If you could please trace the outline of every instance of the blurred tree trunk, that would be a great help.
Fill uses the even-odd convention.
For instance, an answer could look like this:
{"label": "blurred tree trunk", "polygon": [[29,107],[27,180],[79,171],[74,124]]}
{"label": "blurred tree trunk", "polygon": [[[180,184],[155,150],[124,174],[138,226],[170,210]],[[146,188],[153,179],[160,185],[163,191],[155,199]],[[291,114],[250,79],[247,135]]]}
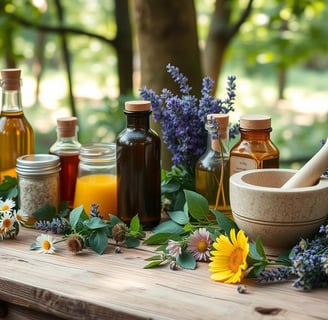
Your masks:
{"label": "blurred tree trunk", "polygon": [[116,19],[117,29],[116,37],[114,41],[114,46],[117,52],[118,66],[119,89],[120,95],[127,95],[132,93],[133,89],[133,56],[132,35],[129,9],[128,0],[115,0],[115,15]]}
{"label": "blurred tree trunk", "polygon": [[[177,87],[166,70],[166,66],[170,63],[179,68],[182,73],[189,78],[189,82],[193,89],[193,94],[199,95],[201,90],[202,74],[199,51],[195,7],[193,1],[187,0],[135,0],[135,9],[137,36],[139,43],[141,82],[141,86],[146,86],[152,89],[159,94],[163,88],[167,88],[177,93]],[[162,167],[168,171],[172,166],[171,155],[164,144],[162,142]],[[161,135],[161,126],[157,123],[152,123],[152,127]]]}
{"label": "blurred tree trunk", "polygon": [[204,68],[205,75],[210,77],[214,81],[213,94],[216,92],[219,81],[219,76],[223,67],[224,55],[228,46],[239,30],[241,26],[247,19],[251,12],[253,0],[248,0],[247,6],[240,13],[235,22],[232,22],[232,11],[237,9],[238,1],[228,0],[216,0],[215,4],[215,8],[212,16],[203,58]]}

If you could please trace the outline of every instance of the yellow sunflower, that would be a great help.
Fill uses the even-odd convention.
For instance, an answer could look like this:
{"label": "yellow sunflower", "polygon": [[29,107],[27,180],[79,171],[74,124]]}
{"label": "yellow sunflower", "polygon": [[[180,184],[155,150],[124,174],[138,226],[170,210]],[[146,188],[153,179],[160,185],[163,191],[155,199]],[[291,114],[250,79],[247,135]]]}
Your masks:
{"label": "yellow sunflower", "polygon": [[248,268],[246,260],[249,252],[249,247],[248,238],[241,229],[236,235],[235,229],[230,229],[230,238],[224,235],[220,235],[213,244],[214,248],[211,252],[211,256],[209,266],[209,271],[212,272],[211,279],[217,281],[228,283],[238,283],[243,279],[245,271]]}

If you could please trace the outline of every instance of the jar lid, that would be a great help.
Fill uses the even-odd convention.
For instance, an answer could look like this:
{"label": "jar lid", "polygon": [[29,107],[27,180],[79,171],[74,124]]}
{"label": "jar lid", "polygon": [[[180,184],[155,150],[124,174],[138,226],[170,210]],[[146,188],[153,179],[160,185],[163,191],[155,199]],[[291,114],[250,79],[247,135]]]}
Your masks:
{"label": "jar lid", "polygon": [[4,90],[19,90],[20,88],[21,69],[12,68],[10,69],[2,69],[0,73],[1,73],[1,79],[2,77],[1,86],[2,86]]}
{"label": "jar lid", "polygon": [[76,134],[77,126],[77,117],[63,117],[57,119],[57,127],[58,133],[60,137],[72,137]]}
{"label": "jar lid", "polygon": [[125,102],[125,110],[127,111],[136,112],[149,111],[151,107],[151,105],[150,101],[140,100],[136,100],[134,101],[129,101]]}
{"label": "jar lid", "polygon": [[244,129],[256,130],[260,130],[267,129],[271,128],[271,117],[267,115],[261,115],[254,114],[250,115],[245,115],[240,118],[240,127]]}
{"label": "jar lid", "polygon": [[85,144],[81,146],[80,153],[80,157],[79,155],[80,160],[86,163],[103,162],[107,162],[116,161],[116,144],[114,143],[88,143],[90,144]]}
{"label": "jar lid", "polygon": [[24,155],[17,158],[16,163],[16,170],[18,174],[27,175],[44,175],[59,172],[60,170],[60,159],[57,155],[43,154],[30,154],[28,155]]}

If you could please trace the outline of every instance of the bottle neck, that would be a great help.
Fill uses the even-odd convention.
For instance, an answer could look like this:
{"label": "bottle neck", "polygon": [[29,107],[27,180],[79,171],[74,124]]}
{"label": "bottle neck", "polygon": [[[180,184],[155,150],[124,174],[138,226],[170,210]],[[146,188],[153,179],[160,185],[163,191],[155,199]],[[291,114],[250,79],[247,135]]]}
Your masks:
{"label": "bottle neck", "polygon": [[2,97],[2,103],[1,112],[18,112],[23,111],[22,107],[21,96],[21,91],[19,90],[3,90]]}
{"label": "bottle neck", "polygon": [[208,150],[213,150],[211,151],[216,152],[225,155],[229,154],[229,140],[230,139],[221,137],[218,135],[214,135],[209,132],[208,135],[208,140],[207,144],[208,146]]}
{"label": "bottle neck", "polygon": [[270,140],[270,133],[272,130],[272,128],[263,129],[257,130],[253,130],[240,128],[241,137],[242,139],[251,140]]}
{"label": "bottle neck", "polygon": [[150,111],[142,112],[130,112],[124,111],[127,117],[127,127],[132,127],[144,129],[149,129],[149,116],[151,112]]}

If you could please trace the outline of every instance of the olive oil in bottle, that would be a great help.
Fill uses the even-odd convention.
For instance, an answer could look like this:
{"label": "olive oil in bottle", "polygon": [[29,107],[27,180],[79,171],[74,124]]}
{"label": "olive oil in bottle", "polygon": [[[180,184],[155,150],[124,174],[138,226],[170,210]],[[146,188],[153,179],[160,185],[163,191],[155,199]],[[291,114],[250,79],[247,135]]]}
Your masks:
{"label": "olive oil in bottle", "polygon": [[21,69],[4,69],[0,71],[1,75],[2,99],[0,118],[0,144],[1,148],[0,159],[0,180],[2,181],[5,176],[9,176],[16,177],[16,159],[20,156],[34,153],[34,134],[33,129],[24,114],[21,99]]}

